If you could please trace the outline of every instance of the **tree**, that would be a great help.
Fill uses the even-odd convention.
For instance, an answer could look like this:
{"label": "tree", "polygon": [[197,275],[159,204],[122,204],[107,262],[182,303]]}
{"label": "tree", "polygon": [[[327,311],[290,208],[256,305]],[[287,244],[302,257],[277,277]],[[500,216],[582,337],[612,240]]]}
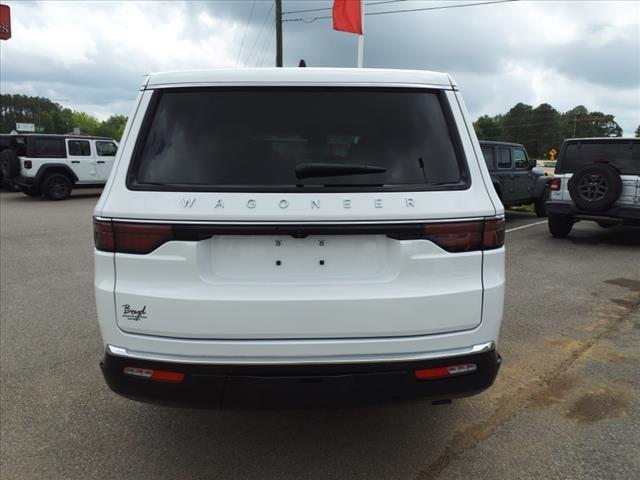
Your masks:
{"label": "tree", "polygon": [[498,115],[490,118],[488,115],[483,115],[473,124],[478,138],[482,140],[501,140],[503,135],[502,115]]}
{"label": "tree", "polygon": [[562,141],[560,132],[561,122],[561,115],[555,108],[548,104],[542,104],[532,110],[530,118],[531,120],[527,130],[528,136],[526,139],[526,145],[530,155],[535,157],[542,158],[553,148],[557,149]]}
{"label": "tree", "polygon": [[591,112],[589,115],[591,122],[592,136],[603,137],[622,137],[622,129],[614,119],[613,115],[605,114],[601,112]]}
{"label": "tree", "polygon": [[563,114],[563,123],[564,125],[562,130],[565,138],[596,137],[618,137],[622,135],[622,129],[615,120],[615,116],[598,112],[590,112],[583,106],[579,106]]}
{"label": "tree", "polygon": [[72,122],[73,128],[77,128],[81,131],[79,132],[90,135],[95,135],[98,129],[100,124],[96,118],[90,115],[83,112],[75,112],[75,110],[72,114]]}
{"label": "tree", "polygon": [[22,95],[2,94],[0,98],[0,133],[8,133],[15,129],[15,123],[34,123],[38,132],[62,134],[72,132],[75,127],[85,134],[107,136],[120,140],[128,118],[123,115],[113,115],[102,122],[87,113],[74,111],[45,98]]}
{"label": "tree", "polygon": [[121,138],[127,121],[127,117],[123,115],[113,115],[101,122],[96,132],[97,135],[109,137],[116,139],[119,142]]}
{"label": "tree", "polygon": [[636,137],[640,138],[640,126],[639,124],[635,131],[635,137]]}
{"label": "tree", "polygon": [[532,114],[533,108],[529,105],[518,103],[513,107],[504,115],[503,124],[503,140],[510,142],[522,143],[529,151],[532,146],[531,140],[535,137],[531,126],[532,120]]}

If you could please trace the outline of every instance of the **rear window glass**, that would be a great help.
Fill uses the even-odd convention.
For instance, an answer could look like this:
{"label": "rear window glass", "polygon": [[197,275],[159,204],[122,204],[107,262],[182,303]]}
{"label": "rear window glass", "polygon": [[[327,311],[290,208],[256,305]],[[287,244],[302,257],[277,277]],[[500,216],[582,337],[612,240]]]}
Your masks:
{"label": "rear window glass", "polygon": [[417,189],[444,188],[462,188],[466,186],[464,164],[456,153],[455,143],[439,93],[427,90],[340,88],[255,88],[251,89],[210,89],[168,90],[156,93],[156,104],[146,122],[146,134],[137,148],[137,157],[129,177],[130,186],[215,189],[222,188],[253,189],[258,186],[272,189],[340,187],[377,188],[408,186]]}
{"label": "rear window glass", "polygon": [[71,156],[91,156],[90,146],[90,142],[83,140],[68,140],[68,154]]}
{"label": "rear window glass", "polygon": [[483,156],[489,170],[491,170],[495,169],[495,151],[493,147],[488,147],[482,146],[481,148]]}
{"label": "rear window glass", "polygon": [[100,141],[96,141],[96,148],[98,156],[115,156],[117,152],[117,146],[112,142]]}
{"label": "rear window glass", "polygon": [[559,168],[562,172],[573,173],[587,165],[597,162],[607,162],[616,168],[623,174],[640,175],[640,141],[615,141],[613,142],[573,142],[568,144]]}
{"label": "rear window glass", "polygon": [[29,143],[31,147],[28,155],[32,157],[57,158],[62,158],[66,156],[63,138],[46,138],[42,137],[38,138],[37,137],[32,139]]}

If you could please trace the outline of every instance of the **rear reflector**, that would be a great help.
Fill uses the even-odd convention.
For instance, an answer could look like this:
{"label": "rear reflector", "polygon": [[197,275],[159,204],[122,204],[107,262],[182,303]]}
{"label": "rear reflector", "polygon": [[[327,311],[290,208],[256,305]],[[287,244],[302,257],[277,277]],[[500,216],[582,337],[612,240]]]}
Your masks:
{"label": "rear reflector", "polygon": [[183,381],[184,377],[184,373],[168,371],[148,369],[133,367],[125,367],[123,372],[127,375],[158,381],[172,383],[178,383]]}
{"label": "rear reflector", "polygon": [[416,370],[414,371],[415,375],[418,380],[430,380],[437,379],[469,373],[473,372],[477,370],[477,364],[462,364],[456,365]]}
{"label": "rear reflector", "polygon": [[559,178],[551,178],[548,183],[550,190],[556,191],[560,190],[561,184],[561,179]]}

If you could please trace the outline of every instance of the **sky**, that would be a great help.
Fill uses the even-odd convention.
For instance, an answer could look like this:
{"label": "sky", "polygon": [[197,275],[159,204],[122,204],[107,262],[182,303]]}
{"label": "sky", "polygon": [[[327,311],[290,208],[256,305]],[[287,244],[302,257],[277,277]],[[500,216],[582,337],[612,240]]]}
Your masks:
{"label": "sky", "polygon": [[[640,1],[531,1],[521,0],[508,3],[369,16],[365,18],[365,45],[364,62],[366,67],[423,69],[449,72],[458,83],[473,118],[506,112],[519,101],[535,106],[547,102],[563,112],[579,105],[614,115],[629,137],[640,123]],[[272,0],[182,1],[36,2],[1,0],[11,8],[13,38],[0,42],[0,92],[45,96],[65,106],[104,118],[112,114],[129,114],[144,75],[156,71],[202,68],[273,66],[275,61],[274,13]],[[357,35],[334,31],[330,19],[312,19],[331,14],[330,10],[296,13],[290,11],[332,7],[332,0],[284,1],[284,65],[294,67],[302,57],[310,67],[355,67]],[[484,2],[486,0],[441,1],[395,1],[365,0],[367,13]]]}

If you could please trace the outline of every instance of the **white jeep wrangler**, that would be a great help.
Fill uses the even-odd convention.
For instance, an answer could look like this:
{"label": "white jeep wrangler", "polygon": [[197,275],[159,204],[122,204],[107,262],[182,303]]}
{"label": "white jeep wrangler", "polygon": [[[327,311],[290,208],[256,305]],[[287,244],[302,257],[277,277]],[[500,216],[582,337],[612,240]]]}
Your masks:
{"label": "white jeep wrangler", "polygon": [[549,182],[551,195],[547,203],[549,231],[555,237],[567,237],[576,222],[582,220],[592,220],[604,228],[619,224],[640,226],[640,139],[626,138],[585,138],[565,140],[560,149],[554,177]]}
{"label": "white jeep wrangler", "polygon": [[62,200],[69,197],[73,188],[101,187],[106,183],[115,159],[118,144],[113,138],[66,135],[20,134],[10,136],[10,146],[0,153],[0,167],[4,180],[20,189],[26,195],[38,197],[42,195],[51,200]]}
{"label": "white jeep wrangler", "polygon": [[319,404],[335,404],[426,398],[442,401],[479,392],[492,385],[501,363],[496,348],[503,310],[504,284],[504,211],[493,187],[467,111],[456,86],[447,74],[422,71],[299,68],[215,70],[161,73],[146,78],[125,131],[114,171],[94,211],[96,304],[105,350],[102,369],[109,387],[125,397],[150,402],[214,407]]}

